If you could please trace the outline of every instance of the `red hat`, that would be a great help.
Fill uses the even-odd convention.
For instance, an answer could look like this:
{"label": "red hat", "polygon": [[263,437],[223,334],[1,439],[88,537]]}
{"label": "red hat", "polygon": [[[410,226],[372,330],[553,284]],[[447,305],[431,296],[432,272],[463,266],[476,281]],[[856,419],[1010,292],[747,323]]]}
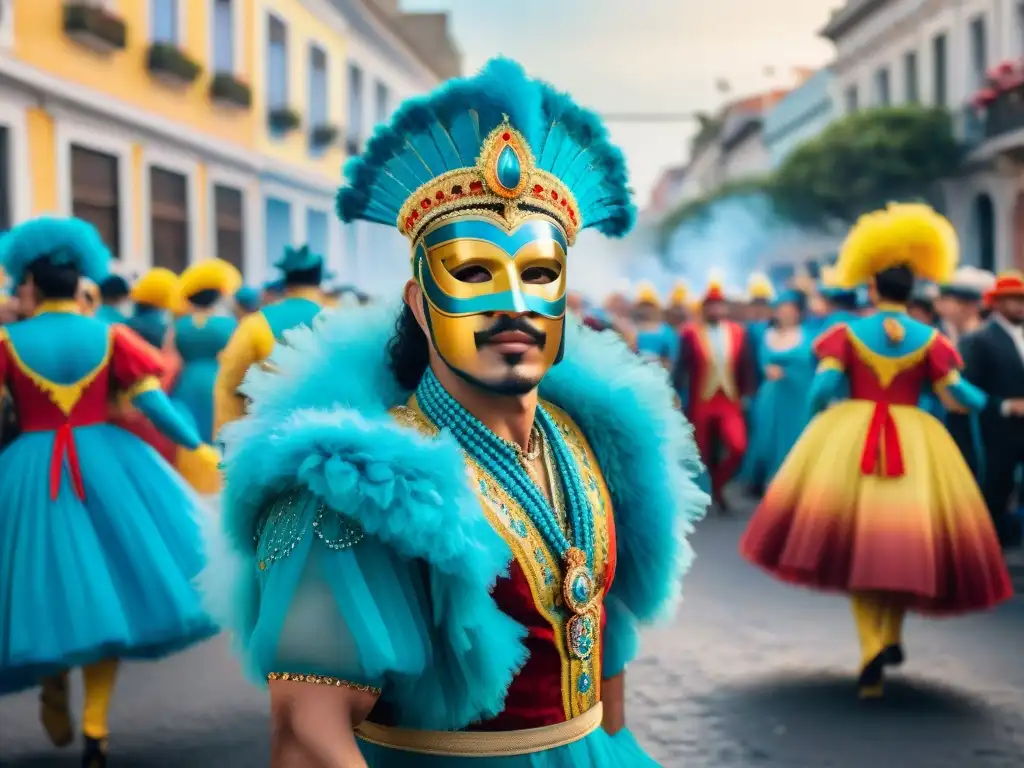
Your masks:
{"label": "red hat", "polygon": [[988,306],[996,299],[1004,297],[1020,297],[1024,298],[1024,273],[1018,270],[1009,270],[998,275],[992,288],[984,294],[985,302]]}
{"label": "red hat", "polygon": [[721,301],[725,301],[726,297],[720,284],[712,282],[714,283],[709,284],[702,299],[703,303]]}

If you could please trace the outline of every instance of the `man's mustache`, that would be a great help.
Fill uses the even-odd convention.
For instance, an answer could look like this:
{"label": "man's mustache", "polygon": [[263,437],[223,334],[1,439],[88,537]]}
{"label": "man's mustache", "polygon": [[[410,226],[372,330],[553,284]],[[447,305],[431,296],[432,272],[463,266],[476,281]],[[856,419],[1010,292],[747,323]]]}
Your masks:
{"label": "man's mustache", "polygon": [[501,315],[495,323],[488,329],[480,331],[474,333],[474,341],[478,349],[490,343],[499,334],[511,332],[519,332],[529,336],[537,346],[543,348],[546,343],[547,334],[532,326],[524,316]]}

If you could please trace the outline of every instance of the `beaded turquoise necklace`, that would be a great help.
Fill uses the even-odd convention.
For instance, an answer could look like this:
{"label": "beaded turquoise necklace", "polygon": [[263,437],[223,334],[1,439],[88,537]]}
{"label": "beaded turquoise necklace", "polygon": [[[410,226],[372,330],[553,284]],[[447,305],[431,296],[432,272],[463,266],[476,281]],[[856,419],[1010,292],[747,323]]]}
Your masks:
{"label": "beaded turquoise necklace", "polygon": [[568,535],[562,529],[555,511],[528,471],[520,448],[499,437],[457,402],[441,385],[429,369],[417,388],[416,399],[425,416],[439,428],[450,432],[467,455],[493,476],[527,514],[547,544],[565,562],[562,596],[574,615],[566,626],[570,650],[577,659],[587,660],[593,652],[595,636],[599,623],[596,611],[597,588],[593,574],[594,556],[594,517],[582,480],[568,447],[549,413],[541,406],[537,407],[535,419],[541,434],[551,448],[556,474],[550,477],[550,483],[562,483],[567,509]]}

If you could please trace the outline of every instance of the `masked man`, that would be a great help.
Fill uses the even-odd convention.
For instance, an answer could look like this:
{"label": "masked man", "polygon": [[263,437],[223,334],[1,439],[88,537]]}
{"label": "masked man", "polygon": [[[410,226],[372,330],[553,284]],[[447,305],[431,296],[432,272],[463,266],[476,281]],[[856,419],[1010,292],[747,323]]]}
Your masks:
{"label": "masked man", "polygon": [[703,298],[701,323],[690,324],[683,331],[680,351],[674,373],[675,389],[688,392],[688,416],[694,426],[696,440],[702,458],[710,473],[712,496],[722,513],[729,510],[723,495],[724,486],[741,465],[747,446],[747,432],[742,399],[751,394],[754,386],[753,359],[748,338],[741,325],[725,319],[728,308],[721,285],[712,280]]}
{"label": "masked man", "polygon": [[686,552],[678,531],[702,513],[706,499],[691,482],[697,456],[663,372],[636,359],[614,335],[590,332],[566,318],[566,252],[585,226],[615,237],[627,233],[634,216],[623,158],[593,115],[508,60],[497,59],[475,77],[453,81],[402,106],[350,165],[337,208],[342,218],[394,225],[411,241],[413,278],[405,287],[401,312],[374,306],[326,315],[311,329],[297,329],[242,386],[251,403],[247,416],[225,428],[224,543],[206,579],[213,593],[227,599],[245,667],[269,685],[275,728],[273,765],[389,766],[494,765],[497,754],[504,768],[551,766],[605,768],[653,765],[623,727],[623,670],[635,651],[635,629],[664,607],[678,585]]}

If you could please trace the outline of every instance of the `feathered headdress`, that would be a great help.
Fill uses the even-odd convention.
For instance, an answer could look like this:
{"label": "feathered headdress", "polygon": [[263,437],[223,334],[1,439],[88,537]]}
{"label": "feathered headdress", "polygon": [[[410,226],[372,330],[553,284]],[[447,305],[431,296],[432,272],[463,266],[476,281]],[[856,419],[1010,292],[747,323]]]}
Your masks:
{"label": "feathered headdress", "polygon": [[109,275],[111,255],[95,227],[82,219],[45,216],[30,220],[16,226],[0,238],[0,264],[14,285],[19,285],[24,278],[25,270],[34,262],[47,256],[53,263],[74,265],[82,276],[97,284]]}
{"label": "feathered headdress", "polygon": [[650,304],[659,307],[661,306],[661,299],[653,284],[648,281],[644,281],[639,283],[634,293],[634,300],[636,304]]}
{"label": "feathered headdress", "polygon": [[959,259],[959,245],[956,231],[948,220],[925,204],[915,203],[892,203],[886,209],[863,215],[850,231],[842,247],[836,267],[836,286],[850,288],[865,282],[880,272],[904,264],[919,278],[943,284],[951,277]]}
{"label": "feathered headdress", "polygon": [[166,310],[171,310],[178,290],[178,276],[169,269],[158,267],[151,270],[137,281],[130,291],[130,299],[137,304],[144,304]]}
{"label": "feathered headdress", "polygon": [[770,279],[764,273],[756,272],[750,275],[747,285],[747,291],[748,299],[752,301],[771,302],[775,297],[775,291]]}
{"label": "feathered headdress", "polygon": [[707,286],[704,294],[702,298],[702,303],[714,301],[724,301],[727,299],[724,287],[724,277],[719,270],[712,270],[709,274]]}
{"label": "feathered headdress", "polygon": [[202,291],[213,290],[227,296],[233,295],[243,283],[241,273],[231,263],[218,259],[205,259],[189,266],[182,274],[179,279],[180,294],[186,299]]}
{"label": "feathered headdress", "polygon": [[677,280],[669,297],[669,305],[675,308],[686,308],[689,294],[689,288],[687,283],[682,280]]}
{"label": "feathered headdress", "polygon": [[347,185],[338,192],[337,209],[342,221],[365,220],[394,225],[413,242],[438,218],[470,213],[490,218],[510,229],[523,217],[540,213],[549,216],[563,229],[571,245],[580,229],[592,227],[609,236],[623,236],[632,226],[635,216],[623,153],[611,144],[601,119],[543,81],[529,79],[520,65],[503,57],[491,60],[476,76],[452,80],[425,96],[412,98],[400,106],[390,124],[379,127],[360,157],[350,160],[346,168]]}
{"label": "feathered headdress", "polygon": [[308,245],[304,245],[299,248],[286,247],[283,257],[273,265],[284,274],[307,271],[323,266],[324,261],[322,256],[311,251]]}

